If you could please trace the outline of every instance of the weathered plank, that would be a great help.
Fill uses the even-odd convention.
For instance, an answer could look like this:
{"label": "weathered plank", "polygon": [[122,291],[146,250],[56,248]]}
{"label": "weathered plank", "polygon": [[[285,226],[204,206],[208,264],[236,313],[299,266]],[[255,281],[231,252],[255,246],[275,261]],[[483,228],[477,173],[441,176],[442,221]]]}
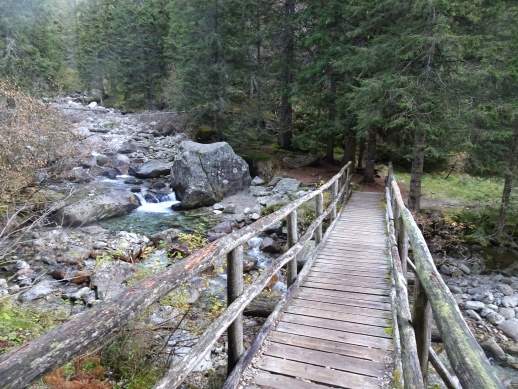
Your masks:
{"label": "weathered plank", "polygon": [[375,378],[327,368],[273,357],[265,356],[257,363],[259,368],[266,371],[280,373],[310,380],[319,383],[338,386],[344,388],[378,388],[378,380]]}
{"label": "weathered plank", "polygon": [[386,351],[381,349],[361,346],[329,340],[284,332],[273,331],[268,338],[272,342],[286,344],[319,351],[348,356],[371,361],[383,362],[386,357]]}

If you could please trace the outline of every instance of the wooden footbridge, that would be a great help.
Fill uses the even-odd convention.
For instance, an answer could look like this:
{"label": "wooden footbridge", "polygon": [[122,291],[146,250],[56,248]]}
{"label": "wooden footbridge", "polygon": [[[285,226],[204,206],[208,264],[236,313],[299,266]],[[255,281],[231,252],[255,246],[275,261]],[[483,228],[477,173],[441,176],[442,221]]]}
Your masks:
{"label": "wooden footbridge", "polygon": [[[228,376],[223,388],[379,388],[425,388],[430,363],[448,388],[502,388],[484,354],[465,323],[453,297],[438,272],[422,235],[403,201],[390,168],[384,193],[351,192],[351,164],[347,164],[339,173],[323,186],[260,220],[213,243],[163,272],[121,292],[117,297],[80,314],[36,340],[0,357],[0,388],[23,388],[44,374],[83,354],[107,343],[127,322],[186,281],[225,259],[227,266],[228,307],[208,328],[184,359],[172,365],[155,388],[177,388],[211,349],[220,337],[226,334],[228,347]],[[243,286],[243,244],[285,219],[287,224],[288,250],[265,269],[251,285]],[[288,289],[246,351],[243,342],[243,310],[285,266]],[[298,209],[308,202],[314,206],[315,218],[305,231],[299,231],[297,220]],[[447,368],[431,346],[432,323],[438,328],[451,368]],[[311,240],[317,248],[305,259],[303,269],[297,269],[297,259]],[[409,302],[408,278],[414,278],[413,303]]]}

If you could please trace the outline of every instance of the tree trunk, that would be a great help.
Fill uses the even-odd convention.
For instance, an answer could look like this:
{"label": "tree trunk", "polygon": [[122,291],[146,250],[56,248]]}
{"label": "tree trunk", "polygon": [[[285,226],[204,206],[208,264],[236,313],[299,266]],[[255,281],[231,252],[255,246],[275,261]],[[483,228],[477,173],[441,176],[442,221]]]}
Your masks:
{"label": "tree trunk", "polygon": [[363,169],[364,164],[365,146],[365,139],[361,139],[360,141],[358,153],[358,159],[355,168],[359,170]]}
{"label": "tree trunk", "polygon": [[294,53],[294,33],[292,25],[292,21],[295,10],[295,4],[294,0],[285,0],[284,5],[284,22],[283,39],[284,45],[282,54],[283,60],[282,66],[281,87],[280,128],[279,143],[282,148],[290,148],[291,146],[293,131],[293,111],[291,101],[291,96],[293,79]]}
{"label": "tree trunk", "polygon": [[329,86],[329,92],[328,115],[328,131],[326,145],[326,160],[331,163],[334,163],[334,147],[335,143],[334,134],[336,130],[337,112],[336,105],[337,85],[337,81],[335,76],[334,71],[331,66],[328,68]]}
{"label": "tree trunk", "polygon": [[373,128],[368,130],[367,149],[367,158],[365,170],[364,175],[364,181],[369,183],[374,182],[375,174],[376,149],[377,145],[377,129]]}
{"label": "tree trunk", "polygon": [[514,130],[513,137],[507,160],[507,164],[504,176],[504,185],[498,219],[495,232],[498,237],[502,237],[505,229],[508,210],[509,208],[511,195],[513,187],[513,180],[515,171],[516,159],[517,159],[516,155],[518,152],[518,124],[516,124]]}
{"label": "tree trunk", "polygon": [[421,190],[421,186],[424,164],[424,160],[426,145],[426,134],[424,130],[418,129],[415,133],[413,158],[411,170],[411,177],[409,195],[408,201],[409,209],[415,212],[420,212]]}
{"label": "tree trunk", "polygon": [[344,149],[344,154],[343,158],[342,163],[345,164],[351,160],[353,168],[356,164],[356,136],[352,130],[348,129],[345,134],[343,147]]}

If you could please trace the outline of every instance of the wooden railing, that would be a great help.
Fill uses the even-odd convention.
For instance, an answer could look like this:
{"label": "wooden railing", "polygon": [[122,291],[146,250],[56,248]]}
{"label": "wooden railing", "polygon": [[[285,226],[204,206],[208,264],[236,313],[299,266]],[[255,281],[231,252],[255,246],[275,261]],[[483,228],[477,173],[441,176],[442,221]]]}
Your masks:
{"label": "wooden railing", "polygon": [[[309,240],[314,239],[317,246],[326,240],[332,226],[336,221],[337,210],[351,193],[351,166],[349,162],[330,180],[320,187],[267,216],[212,243],[183,260],[171,266],[162,273],[147,279],[123,291],[113,298],[73,317],[67,322],[35,340],[0,357],[0,382],[2,388],[23,388],[42,375],[85,353],[105,344],[126,324],[174,289],[223,260],[227,260],[228,298],[228,307],[206,330],[192,349],[181,361],[170,368],[156,388],[176,388],[207,353],[223,333],[228,330],[228,341],[229,375],[225,388],[236,387],[241,373],[250,362],[255,351],[260,347],[282,306],[287,300],[296,286],[303,280],[316,256],[309,259],[300,274],[297,274],[297,257]],[[289,250],[273,261],[249,287],[243,289],[242,259],[244,243],[287,218]],[[281,270],[283,266],[287,267],[288,291],[266,322],[248,351],[244,351],[242,313],[248,305],[269,283],[273,276]],[[316,218],[299,239],[298,235],[297,210],[308,201],[315,201]],[[330,191],[330,205],[324,210],[324,191]],[[331,223],[323,236],[323,224],[326,219]]]}
{"label": "wooden railing", "polygon": [[[391,259],[392,259],[394,324],[397,329],[395,339],[400,342],[395,347],[400,350],[400,359],[395,363],[401,369],[405,388],[424,388],[427,378],[428,362],[431,362],[437,372],[449,388],[498,388],[503,388],[481,348],[472,334],[463,317],[453,296],[438,271],[423,236],[410,211],[406,208],[391,166],[386,181],[386,217]],[[447,355],[456,376],[450,374],[431,347],[431,330],[433,318],[442,338]],[[410,312],[407,284],[407,266],[411,267],[416,276],[415,280],[413,313]],[[410,248],[413,261],[408,256]]]}

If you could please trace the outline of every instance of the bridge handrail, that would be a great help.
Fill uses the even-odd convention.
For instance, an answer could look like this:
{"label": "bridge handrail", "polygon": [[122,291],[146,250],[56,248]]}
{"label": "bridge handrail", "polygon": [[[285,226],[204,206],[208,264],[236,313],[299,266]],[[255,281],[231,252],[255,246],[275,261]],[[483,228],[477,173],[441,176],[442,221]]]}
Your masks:
{"label": "bridge handrail", "polygon": [[[386,182],[387,205],[393,218],[394,231],[393,244],[397,242],[398,254],[401,260],[403,274],[406,274],[406,265],[408,261],[408,242],[412,251],[413,261],[412,268],[415,268],[416,280],[413,325],[417,342],[417,353],[420,359],[421,371],[426,375],[430,350],[431,318],[432,314],[442,338],[449,361],[462,386],[466,388],[502,388],[503,386],[496,376],[487,358],[466,323],[452,294],[442,278],[436,267],[425,240],[412,214],[405,205],[391,165],[389,170]],[[434,365],[437,360],[433,351],[430,360]],[[449,387],[455,387],[454,382],[446,382]]]}
{"label": "bridge handrail", "polygon": [[[297,269],[296,258],[304,243],[314,235],[317,244],[323,240],[322,225],[326,217],[334,221],[342,198],[350,194],[351,172],[350,161],[335,176],[318,188],[265,217],[210,244],[159,274],[148,278],[124,290],[113,298],[75,316],[63,324],[21,347],[0,356],[0,380],[3,389],[18,388],[27,386],[36,379],[76,357],[106,343],[123,326],[173,290],[227,257],[229,305],[225,311],[207,330],[191,353],[182,361],[183,371],[170,369],[158,387],[165,382],[176,382],[166,387],[170,388],[178,386],[195,364],[195,360],[204,357],[197,352],[202,348],[202,339],[206,348],[210,347],[211,339],[207,342],[208,335],[215,340],[215,334],[222,334],[229,326],[229,372],[243,355],[241,314],[251,300],[255,297],[282,266],[287,264],[288,285],[297,281]],[[242,286],[242,246],[252,238],[267,230],[287,217],[288,223],[288,238],[290,249],[280,257],[251,285],[244,292]],[[297,234],[297,209],[305,203],[316,199],[316,218],[299,241]],[[331,204],[324,210],[323,193],[329,189],[331,193]]]}

